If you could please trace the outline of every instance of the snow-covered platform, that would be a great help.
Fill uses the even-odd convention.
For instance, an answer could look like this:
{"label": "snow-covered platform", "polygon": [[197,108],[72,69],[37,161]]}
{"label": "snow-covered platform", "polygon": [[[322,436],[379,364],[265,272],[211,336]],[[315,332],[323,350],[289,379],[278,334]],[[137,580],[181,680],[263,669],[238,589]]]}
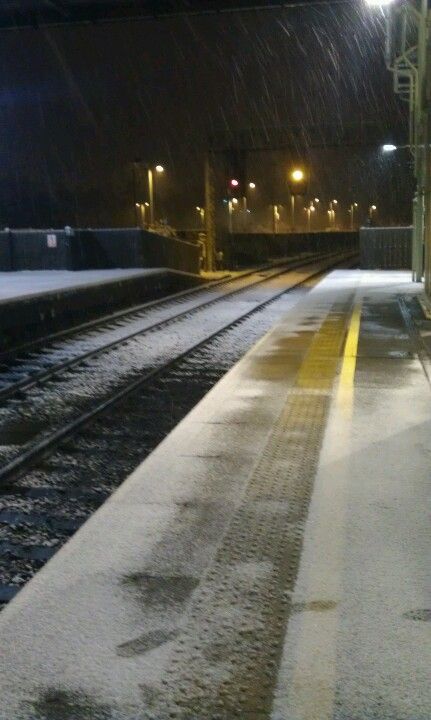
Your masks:
{"label": "snow-covered platform", "polygon": [[110,312],[147,300],[170,294],[199,284],[202,280],[197,276],[165,268],[135,269],[125,269],[68,271],[53,270],[41,271],[0,272],[0,332],[3,341],[0,349],[31,338],[45,335]]}
{"label": "snow-covered platform", "polygon": [[0,614],[0,716],[2,720],[82,719],[103,720],[181,719],[318,720],[429,720],[431,707],[429,622],[430,606],[424,592],[431,553],[425,499],[429,483],[429,442],[431,427],[431,397],[425,348],[427,325],[406,327],[402,313],[416,309],[407,273],[336,271],[323,281],[235,366],[123,484],[120,488]]}
{"label": "snow-covered platform", "polygon": [[118,269],[73,271],[59,270],[42,270],[11,272],[0,272],[0,303],[6,301],[28,299],[43,294],[87,287],[107,283],[116,282],[130,278],[152,276],[167,272],[162,268],[153,268],[149,269]]}

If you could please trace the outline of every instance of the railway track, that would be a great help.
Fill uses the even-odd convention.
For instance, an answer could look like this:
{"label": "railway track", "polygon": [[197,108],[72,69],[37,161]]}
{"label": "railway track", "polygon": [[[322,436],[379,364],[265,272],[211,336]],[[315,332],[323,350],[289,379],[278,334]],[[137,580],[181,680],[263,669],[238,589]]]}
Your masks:
{"label": "railway track", "polygon": [[[250,290],[265,286],[264,298],[241,297],[242,310],[210,327],[194,343],[189,340],[180,351],[149,367],[83,412],[78,412],[73,418],[54,427],[20,446],[15,456],[0,467],[0,482],[4,493],[0,497],[0,603],[7,602],[120,483],[123,479],[158,443],[245,351],[260,336],[274,323],[274,318],[298,300],[298,293],[304,293],[304,283],[316,282],[318,277],[337,262],[328,259],[302,270],[301,277],[292,277],[292,269],[284,270],[253,284]],[[21,402],[13,398],[14,408],[20,408]],[[289,275],[289,283],[285,282],[283,275]],[[205,322],[210,307],[206,307]]]}
{"label": "railway track", "polygon": [[[266,267],[213,283],[207,287],[180,292],[169,298],[140,305],[85,324],[47,338],[31,342],[12,351],[0,354],[0,402],[12,397],[19,392],[42,384],[63,371],[76,367],[80,364],[120,345],[131,338],[157,330],[190,314],[263,283],[272,278],[299,267],[303,267],[308,262],[302,259],[285,265],[281,268]],[[310,265],[316,258],[308,260]]]}

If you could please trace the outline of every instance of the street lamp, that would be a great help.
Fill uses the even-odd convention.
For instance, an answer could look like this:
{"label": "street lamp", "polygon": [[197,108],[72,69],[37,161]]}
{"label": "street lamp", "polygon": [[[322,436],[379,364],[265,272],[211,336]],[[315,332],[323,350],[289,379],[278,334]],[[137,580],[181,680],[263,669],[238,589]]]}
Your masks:
{"label": "street lamp", "polygon": [[139,210],[141,218],[141,226],[145,228],[146,222],[146,210],[149,206],[149,203],[147,202],[142,203],[136,202],[135,207]]}
{"label": "street lamp", "polygon": [[205,220],[205,209],[204,207],[196,206],[196,210],[199,214],[201,219],[202,225],[204,228]]}
{"label": "street lamp", "polygon": [[304,210],[307,214],[307,231],[310,232],[311,230],[311,213],[316,211],[314,205],[310,204],[310,206],[306,208],[304,208]]}
{"label": "street lamp", "polygon": [[277,235],[278,229],[278,221],[280,220],[279,207],[276,203],[272,206],[273,228],[273,233]]}
{"label": "street lamp", "polygon": [[238,200],[237,198],[233,198],[228,200],[228,221],[229,233],[232,234],[233,230],[233,215],[234,207],[238,204]]}
{"label": "street lamp", "polygon": [[291,179],[295,182],[301,182],[304,178],[304,172],[300,169],[294,169],[291,173]]}
{"label": "street lamp", "polygon": [[[247,198],[247,197],[244,190],[244,194],[242,197],[242,208],[244,215],[243,222],[244,220],[244,226],[246,222],[246,215],[248,211]],[[256,189],[256,185],[253,181],[248,183],[248,188],[252,190]]]}
{"label": "street lamp", "polygon": [[377,210],[377,206],[375,204],[371,204],[369,208],[369,217],[371,221],[373,217],[373,215],[376,211]]}
{"label": "street lamp", "polygon": [[338,204],[338,200],[334,199],[330,201],[329,206],[329,210],[328,212],[330,220],[330,224],[332,222],[333,227],[335,228],[336,215],[336,211],[334,207]]}
{"label": "street lamp", "polygon": [[291,218],[292,230],[294,230],[295,224],[295,198],[297,194],[304,194],[305,190],[306,180],[304,171],[299,168],[294,168],[289,175],[290,183],[289,181],[289,186],[291,197]]}
{"label": "street lamp", "polygon": [[[153,168],[149,165],[147,169],[148,175],[149,203],[150,211],[150,226],[154,225],[155,210],[154,195],[154,187]],[[160,174],[164,172],[164,168],[160,165],[156,165],[154,169],[156,172]]]}
{"label": "street lamp", "polygon": [[355,202],[351,204],[349,210],[351,225],[351,229],[353,232],[354,226],[354,210],[358,208],[358,204],[359,203]]}
{"label": "street lamp", "polygon": [[144,162],[140,158],[133,161],[134,173],[134,185],[135,207],[138,208],[140,204],[137,201],[137,176],[139,167],[142,166],[147,170],[149,202],[145,204],[145,207],[149,207],[150,215],[150,226],[154,225],[154,186],[153,171],[159,174],[164,172],[164,167],[160,164],[153,166]]}
{"label": "street lamp", "polygon": [[319,227],[319,207],[320,199],[316,197],[315,197],[313,201],[316,212],[316,216],[315,227]]}

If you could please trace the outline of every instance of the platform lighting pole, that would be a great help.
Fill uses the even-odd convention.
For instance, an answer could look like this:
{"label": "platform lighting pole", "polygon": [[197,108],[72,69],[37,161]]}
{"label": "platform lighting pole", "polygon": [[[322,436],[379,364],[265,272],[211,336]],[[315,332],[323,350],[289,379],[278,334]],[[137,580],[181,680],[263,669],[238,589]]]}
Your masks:
{"label": "platform lighting pole", "polygon": [[[155,216],[154,188],[154,183],[153,168],[149,165],[147,169],[148,177],[149,205],[150,213],[150,226],[154,226]],[[164,168],[160,165],[156,165],[154,169],[157,173],[164,173]]]}
{"label": "platform lighting pole", "polygon": [[335,230],[336,212],[334,206],[338,205],[338,200],[334,199],[330,201],[329,206],[329,210],[328,212],[330,220]]}
{"label": "platform lighting pole", "polygon": [[350,212],[350,223],[351,229],[353,232],[354,228],[354,210],[358,208],[358,204],[359,203],[355,202],[350,205],[349,214]]}
{"label": "platform lighting pole", "polygon": [[295,195],[292,194],[291,197],[291,219],[292,231],[294,231],[295,225]]}
{"label": "platform lighting pole", "polygon": [[316,197],[315,197],[313,203],[316,209],[316,216],[315,227],[319,228],[319,207],[320,199]]}
{"label": "platform lighting pole", "polygon": [[306,207],[308,208],[304,208],[304,209],[307,214],[307,232],[310,232],[311,228],[311,207]]}
{"label": "platform lighting pole", "polygon": [[280,215],[278,209],[278,205],[274,204],[272,207],[273,229],[273,233],[276,234],[278,233],[278,222],[280,218]]}

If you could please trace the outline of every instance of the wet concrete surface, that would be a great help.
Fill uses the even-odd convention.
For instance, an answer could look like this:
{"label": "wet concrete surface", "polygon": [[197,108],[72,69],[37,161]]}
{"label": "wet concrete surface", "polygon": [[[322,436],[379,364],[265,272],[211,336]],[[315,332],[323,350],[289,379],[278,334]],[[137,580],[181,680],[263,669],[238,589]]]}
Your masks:
{"label": "wet concrete surface", "polygon": [[[403,273],[339,272],[320,284],[300,305],[294,308],[211,391],[0,615],[2,720],[108,719],[113,720],[218,719],[283,720],[429,720],[429,607],[425,590],[430,553],[426,500],[429,484],[430,388],[412,336],[403,326],[397,298],[414,290]],[[346,356],[345,333],[351,326],[351,307],[364,309],[353,386],[344,371],[354,357]]]}

